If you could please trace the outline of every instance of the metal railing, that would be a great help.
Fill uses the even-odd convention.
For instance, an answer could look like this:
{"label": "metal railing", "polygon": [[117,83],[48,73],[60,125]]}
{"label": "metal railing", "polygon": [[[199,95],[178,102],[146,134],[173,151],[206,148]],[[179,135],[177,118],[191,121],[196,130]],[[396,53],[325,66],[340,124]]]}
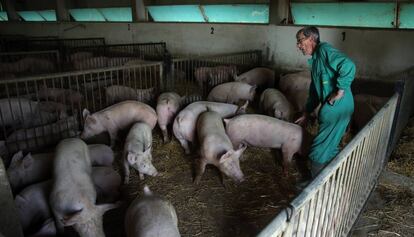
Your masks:
{"label": "metal railing", "polygon": [[398,94],[394,94],[387,103],[374,117],[353,139],[323,171],[291,202],[289,207],[284,209],[272,222],[259,233],[258,237],[279,236],[347,236],[362,209],[380,174],[387,156],[387,145],[390,141],[391,130],[394,120],[398,98]]}
{"label": "metal railing", "polygon": [[60,69],[60,56],[59,51],[55,50],[48,50],[46,51],[36,51],[16,52],[12,52],[0,53],[0,73],[2,74],[0,77],[4,79],[8,79],[28,75],[35,75],[39,74],[48,73],[58,72]]}
{"label": "metal railing", "polygon": [[0,81],[0,136],[4,142],[0,148],[0,155],[5,153],[9,155],[19,150],[30,151],[41,149],[65,137],[75,136],[83,121],[81,117],[81,111],[86,108],[93,112],[104,108],[119,101],[130,99],[140,100],[149,103],[153,102],[159,90],[162,86],[162,63],[154,63],[150,64],[126,66],[66,73],[59,73],[46,76],[31,77]]}
{"label": "metal railing", "polygon": [[[166,63],[165,68],[165,86],[164,90],[172,90],[182,95],[197,94],[206,97],[211,88],[220,83],[233,80],[232,74],[247,71],[255,67],[261,66],[261,60],[262,58],[261,51],[257,50],[255,51],[249,51],[245,52],[219,55],[209,56],[172,59],[171,64]],[[216,74],[211,78],[211,74]]]}

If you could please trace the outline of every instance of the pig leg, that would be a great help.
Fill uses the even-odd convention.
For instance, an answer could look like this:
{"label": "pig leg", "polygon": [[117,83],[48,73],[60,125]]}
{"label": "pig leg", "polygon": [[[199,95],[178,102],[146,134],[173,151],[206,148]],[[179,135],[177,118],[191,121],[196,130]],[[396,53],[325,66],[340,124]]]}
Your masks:
{"label": "pig leg", "polygon": [[187,141],[188,140],[182,139],[184,138],[180,138],[178,139],[181,145],[184,149],[185,150],[185,154],[188,154],[186,155],[190,154],[190,150],[189,145]]}
{"label": "pig leg", "polygon": [[282,146],[282,150],[283,164],[282,163],[283,169],[283,173],[285,177],[288,177],[289,173],[290,164],[293,156],[295,154],[288,148],[286,148]]}
{"label": "pig leg", "polygon": [[196,170],[196,176],[194,180],[194,182],[197,186],[198,185],[200,181],[203,174],[204,174],[207,163],[204,159],[200,158],[198,162],[198,166]]}
{"label": "pig leg", "polygon": [[160,126],[163,136],[163,142],[165,143],[169,142],[168,131],[166,126],[164,125],[162,126]]}
{"label": "pig leg", "polygon": [[117,132],[116,130],[108,129],[108,131],[110,138],[110,146],[112,149],[115,145],[117,140]]}
{"label": "pig leg", "polygon": [[144,174],[140,172],[138,172],[139,174],[140,180],[144,180]]}
{"label": "pig leg", "polygon": [[129,164],[127,160],[126,159],[125,157],[123,165],[124,171],[124,184],[128,184],[129,182],[129,174],[130,176]]}

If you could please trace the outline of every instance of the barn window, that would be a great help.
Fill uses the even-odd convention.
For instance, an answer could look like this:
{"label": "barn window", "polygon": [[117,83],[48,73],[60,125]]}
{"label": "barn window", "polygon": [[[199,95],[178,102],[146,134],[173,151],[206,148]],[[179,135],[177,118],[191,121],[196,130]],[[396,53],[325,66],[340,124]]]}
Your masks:
{"label": "barn window", "polygon": [[71,15],[75,21],[86,21],[99,22],[106,21],[105,17],[103,15],[99,10],[92,8],[89,8],[85,9],[70,9],[69,11]]}
{"label": "barn window", "polygon": [[293,24],[306,25],[344,26],[371,27],[392,28],[395,20],[395,3],[364,3],[360,2],[350,3],[345,3],[342,2],[338,3],[292,3],[291,6]]}
{"label": "barn window", "polygon": [[236,4],[230,5],[181,5],[159,6],[147,6],[149,13],[155,22],[203,22],[226,23],[269,23],[269,6],[266,4]]}
{"label": "barn window", "polygon": [[402,28],[409,28],[414,29],[414,3],[400,3],[399,23],[399,27]]}
{"label": "barn window", "polygon": [[205,22],[204,18],[201,12],[200,13],[199,5],[174,5],[170,6],[147,6],[149,13],[155,22]]}
{"label": "barn window", "polygon": [[99,10],[101,12],[106,20],[112,22],[132,22],[132,15],[131,8],[129,7],[120,7],[118,8],[101,8],[96,10]]}
{"label": "barn window", "polygon": [[269,6],[261,4],[240,4],[238,5],[207,5],[203,6],[204,10],[209,22],[218,22],[241,23],[269,23]]}
{"label": "barn window", "polygon": [[414,28],[414,3],[384,2],[339,2],[317,3],[291,2],[292,23],[300,25],[340,26],[361,27],[386,28]]}

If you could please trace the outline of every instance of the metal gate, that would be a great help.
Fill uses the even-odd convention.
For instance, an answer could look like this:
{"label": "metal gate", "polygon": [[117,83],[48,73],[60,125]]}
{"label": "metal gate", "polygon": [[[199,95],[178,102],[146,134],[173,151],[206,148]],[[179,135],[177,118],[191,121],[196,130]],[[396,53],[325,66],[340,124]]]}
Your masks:
{"label": "metal gate", "polygon": [[284,209],[258,236],[263,237],[276,236],[280,237],[301,236],[347,236],[362,209],[364,204],[375,185],[387,157],[387,145],[390,141],[391,130],[398,101],[398,94],[394,94],[387,103],[374,117],[320,174],[302,191],[300,195],[291,202],[289,207]]}

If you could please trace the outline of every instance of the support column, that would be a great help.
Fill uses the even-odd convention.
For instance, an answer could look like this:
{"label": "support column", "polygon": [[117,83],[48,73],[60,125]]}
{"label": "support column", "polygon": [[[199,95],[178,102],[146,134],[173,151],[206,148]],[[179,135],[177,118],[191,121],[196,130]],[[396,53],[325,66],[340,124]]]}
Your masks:
{"label": "support column", "polygon": [[147,13],[145,5],[144,0],[131,0],[132,12],[132,17],[134,22],[147,22],[148,20],[148,13]]}
{"label": "support column", "polygon": [[15,2],[12,0],[1,0],[1,2],[7,13],[8,19],[8,21],[20,21],[20,18],[15,9]]}
{"label": "support column", "polygon": [[65,0],[56,0],[56,11],[57,21],[60,22],[69,22],[70,20],[70,15],[67,6],[67,1]]}
{"label": "support column", "polygon": [[279,25],[286,24],[290,23],[289,14],[290,4],[289,6],[290,1],[288,0],[270,0],[269,7],[269,23]]}

